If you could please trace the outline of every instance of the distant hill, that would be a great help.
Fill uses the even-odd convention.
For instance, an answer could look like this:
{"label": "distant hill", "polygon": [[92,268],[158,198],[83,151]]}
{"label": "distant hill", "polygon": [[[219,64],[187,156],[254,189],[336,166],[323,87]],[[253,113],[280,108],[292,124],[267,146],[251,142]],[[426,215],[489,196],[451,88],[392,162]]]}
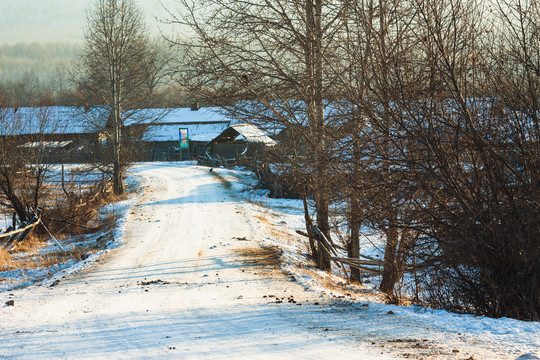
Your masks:
{"label": "distant hill", "polygon": [[69,65],[75,59],[80,48],[80,44],[66,43],[49,43],[45,44],[35,43],[19,43],[12,45],[5,44],[0,46],[0,83],[9,80],[18,80],[30,76],[39,78],[45,81],[55,75],[60,67]]}

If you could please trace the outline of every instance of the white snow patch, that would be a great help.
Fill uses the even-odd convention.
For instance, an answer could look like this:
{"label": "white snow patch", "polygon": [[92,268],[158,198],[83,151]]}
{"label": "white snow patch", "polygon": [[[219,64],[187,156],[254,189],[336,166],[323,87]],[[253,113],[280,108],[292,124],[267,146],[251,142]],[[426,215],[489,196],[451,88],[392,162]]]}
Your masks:
{"label": "white snow patch", "polygon": [[[453,347],[461,349],[461,353],[468,351],[472,354],[480,354],[481,358],[495,358],[514,359],[518,356],[540,349],[540,323],[522,321],[506,318],[497,319],[452,313],[444,310],[435,310],[417,306],[403,306],[385,305],[383,296],[375,290],[377,278],[365,287],[346,285],[343,277],[337,276],[340,272],[333,266],[335,274],[328,274],[313,268],[313,264],[309,261],[307,240],[294,233],[295,230],[305,230],[302,200],[268,198],[264,190],[247,189],[243,187],[255,186],[256,177],[250,172],[240,169],[219,169],[218,174],[232,184],[240,184],[231,188],[244,188],[237,195],[253,203],[248,212],[252,217],[262,216],[269,220],[270,226],[258,225],[257,230],[265,245],[276,245],[283,250],[282,259],[284,260],[283,269],[290,274],[303,286],[324,296],[330,296],[343,299],[354,309],[360,307],[369,309],[367,313],[374,317],[385,315],[392,311],[393,324],[391,329],[382,328],[372,324],[372,332],[377,333],[377,337],[384,339],[399,338],[406,339],[423,337],[436,340],[449,349]],[[363,238],[362,252],[375,257],[380,257],[384,249],[380,236],[375,234]],[[275,236],[275,228],[289,235]]]}
{"label": "white snow patch", "polygon": [[[394,359],[402,357],[444,359],[514,359],[521,355],[537,353],[540,329],[538,322],[482,318],[414,307],[401,307],[383,304],[376,291],[349,286],[337,275],[314,270],[306,256],[306,241],[293,231],[303,227],[302,208],[297,200],[275,200],[267,197],[267,191],[256,188],[257,178],[243,169],[213,169],[227,183],[221,183],[205,168],[183,163],[145,163],[136,165],[132,171],[144,193],[132,202],[128,211],[119,204],[114,209],[125,215],[115,236],[123,246],[111,251],[87,271],[65,277],[54,287],[29,287],[0,295],[15,302],[15,306],[0,306],[0,355],[9,358],[48,359],[52,358],[211,359],[314,359]],[[285,273],[264,263],[270,251],[257,252],[279,247]]]}

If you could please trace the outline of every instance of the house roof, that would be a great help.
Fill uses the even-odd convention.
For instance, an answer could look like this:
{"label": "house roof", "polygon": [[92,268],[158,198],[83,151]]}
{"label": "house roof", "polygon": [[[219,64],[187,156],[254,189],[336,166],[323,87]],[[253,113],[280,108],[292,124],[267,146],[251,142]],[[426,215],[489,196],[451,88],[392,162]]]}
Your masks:
{"label": "house roof", "polygon": [[263,144],[267,146],[273,146],[278,143],[265,134],[262,130],[255,126],[250,124],[237,124],[231,126],[226,129],[218,136],[210,142],[217,143],[223,143],[232,142],[236,140],[240,137],[249,143],[254,143]]}
{"label": "house roof", "polygon": [[26,107],[24,108],[12,108],[0,109],[0,135],[21,135],[42,133],[43,134],[81,134],[92,133],[91,126],[84,122],[81,118],[77,116],[78,110],[72,107],[48,107],[34,108]]}
{"label": "house roof", "polygon": [[167,124],[171,125],[176,124],[194,123],[231,122],[231,119],[228,118],[221,113],[219,108],[210,107],[208,108],[200,108],[199,110],[193,111],[189,108],[150,109],[140,110],[136,111],[126,120],[125,125],[128,126],[136,124]]}
{"label": "house roof", "polygon": [[[0,109],[0,135],[21,135],[42,133],[43,134],[89,134],[101,131],[105,126],[108,116],[108,108],[99,106],[91,107],[85,112],[82,108],[53,106],[38,108],[12,108]],[[231,121],[220,114],[218,108],[202,108],[196,111],[192,111],[188,108],[174,108],[172,109],[161,109],[129,110],[125,112],[127,118],[124,125],[129,126],[139,124],[154,125],[152,133],[148,135],[149,139],[157,137],[162,139],[175,135],[174,139],[178,139],[178,128],[168,127],[158,129],[157,125],[181,125],[190,129],[190,135],[193,141],[198,135],[201,140],[195,141],[209,141],[230,125]],[[168,141],[166,140],[154,140],[158,141]]]}
{"label": "house roof", "polygon": [[209,142],[225,130],[229,126],[229,122],[211,122],[209,123],[200,123],[192,124],[186,123],[172,124],[160,124],[150,125],[145,133],[142,137],[143,141],[152,142],[160,142],[179,141],[179,128],[187,128],[189,140],[203,142]]}
{"label": "house roof", "polygon": [[220,113],[218,108],[202,108],[194,112],[189,108],[175,108],[173,109],[149,109],[143,111],[144,118],[141,117],[142,121],[130,120],[134,124],[144,124],[149,125],[142,139],[148,142],[160,142],[179,141],[179,128],[187,128],[189,139],[193,141],[208,142],[217,136],[231,124],[231,120],[226,118]]}

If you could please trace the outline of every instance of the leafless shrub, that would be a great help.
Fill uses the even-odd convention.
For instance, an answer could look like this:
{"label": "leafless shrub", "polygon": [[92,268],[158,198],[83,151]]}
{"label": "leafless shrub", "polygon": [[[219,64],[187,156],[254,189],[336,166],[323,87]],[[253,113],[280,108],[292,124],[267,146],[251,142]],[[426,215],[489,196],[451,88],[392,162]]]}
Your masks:
{"label": "leafless shrub", "polygon": [[[342,203],[349,225],[348,253],[352,257],[359,257],[359,234],[363,225],[382,232],[386,238],[383,275],[380,289],[393,299],[404,273],[415,273],[415,295],[434,305],[484,315],[537,319],[540,311],[539,197],[540,161],[538,22],[540,16],[537,0],[498,2],[499,20],[492,22],[494,16],[485,3],[473,0],[361,1],[338,2],[296,1],[248,2],[214,1],[215,11],[206,12],[199,2],[186,2],[188,15],[174,22],[190,25],[199,38],[182,43],[186,50],[186,71],[179,71],[190,88],[207,101],[220,105],[234,117],[259,123],[269,129],[286,131],[272,161],[279,164],[281,177],[303,195],[308,228],[311,222],[309,200],[314,199],[318,224],[326,235],[329,231],[329,204],[336,198]],[[327,22],[322,33],[318,21]]]}
{"label": "leafless shrub", "polygon": [[133,134],[126,134],[127,120],[135,121],[136,117],[154,116],[146,114],[143,110],[153,107],[160,99],[159,87],[165,79],[165,69],[171,54],[165,52],[163,46],[151,41],[147,35],[142,13],[133,0],[97,0],[87,14],[87,24],[85,30],[85,41],[82,53],[73,71],[73,81],[81,96],[81,102],[85,105],[95,105],[93,111],[81,113],[81,118],[98,128],[107,143],[104,151],[93,156],[112,174],[114,194],[120,195],[124,192],[123,173],[129,160],[126,156],[137,147],[122,148]]}
{"label": "leafless shrub", "polygon": [[15,212],[20,222],[26,222],[33,216],[33,212],[38,208],[43,197],[47,193],[43,183],[50,166],[47,160],[49,153],[47,149],[45,134],[59,127],[58,119],[53,117],[48,107],[39,107],[30,112],[19,113],[16,108],[0,108],[0,203],[6,208]]}

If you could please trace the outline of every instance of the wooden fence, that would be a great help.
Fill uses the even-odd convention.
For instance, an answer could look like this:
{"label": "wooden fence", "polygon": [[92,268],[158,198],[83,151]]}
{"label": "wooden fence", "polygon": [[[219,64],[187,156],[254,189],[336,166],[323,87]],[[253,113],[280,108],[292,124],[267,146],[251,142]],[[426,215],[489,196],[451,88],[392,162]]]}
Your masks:
{"label": "wooden fence", "polygon": [[34,215],[34,217],[30,220],[29,224],[25,224],[20,228],[6,233],[0,234],[0,243],[4,249],[10,250],[15,243],[21,242],[28,236],[35,226],[41,223],[41,211],[38,209]]}
{"label": "wooden fence", "polygon": [[[317,226],[311,225],[308,230],[309,234],[304,234],[310,236],[316,240],[318,244],[318,248],[323,250],[329,259],[338,265],[338,267],[344,271],[347,278],[348,276],[343,265],[358,269],[363,272],[369,273],[375,275],[381,275],[383,271],[382,269],[384,262],[378,259],[361,254],[359,259],[354,258],[340,257],[337,252],[333,244],[320,230]],[[305,235],[300,232],[300,234]]]}

